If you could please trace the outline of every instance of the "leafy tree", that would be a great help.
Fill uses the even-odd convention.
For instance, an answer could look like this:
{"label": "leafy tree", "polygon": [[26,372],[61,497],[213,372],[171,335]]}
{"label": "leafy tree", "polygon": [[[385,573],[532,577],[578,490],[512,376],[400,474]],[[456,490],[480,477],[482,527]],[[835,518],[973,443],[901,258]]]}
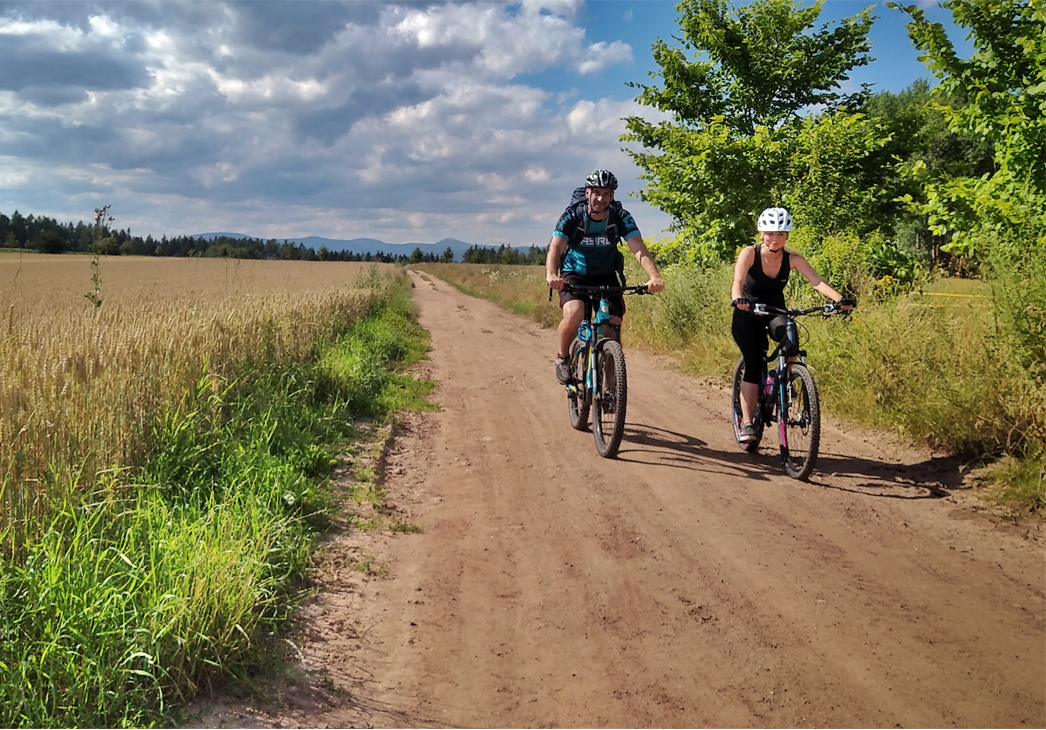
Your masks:
{"label": "leafy tree", "polygon": [[444,251],[440,259],[440,262],[445,263],[452,263],[454,260],[454,254],[452,249],[449,245]]}
{"label": "leafy tree", "polygon": [[10,219],[10,232],[14,238],[14,245],[7,244],[9,248],[24,248],[28,239],[26,233],[26,219],[15,209]]}
{"label": "leafy tree", "polygon": [[281,251],[281,258],[284,260],[300,260],[301,254],[299,247],[290,241],[286,241],[282,244]]}
{"label": "leafy tree", "polygon": [[62,254],[66,249],[67,245],[65,237],[53,230],[48,230],[39,234],[34,240],[33,245],[39,252],[49,254]]}
{"label": "leafy tree", "polygon": [[927,79],[918,79],[908,88],[898,93],[885,91],[872,95],[864,107],[864,112],[886,124],[901,160],[909,163],[918,159],[923,161],[929,174],[936,175],[944,174],[979,177],[995,170],[991,146],[982,136],[967,132],[955,132],[951,130],[938,100],[948,107],[960,107],[966,104],[965,94],[960,90],[944,91],[939,88],[932,90]]}
{"label": "leafy tree", "polygon": [[815,238],[842,231],[851,231],[861,234],[869,233],[895,217],[899,205],[893,202],[899,193],[900,176],[892,172],[895,151],[889,133],[880,121],[861,114],[837,113],[804,118],[798,125],[787,166],[787,176],[780,199],[804,228],[809,228]]}
{"label": "leafy tree", "polygon": [[[969,29],[975,51],[969,59],[959,59],[941,24],[928,22],[919,7],[888,3],[912,18],[906,27],[923,60],[942,83],[934,91],[950,129],[957,134],[974,134],[992,143],[996,170],[981,176],[945,174],[934,177],[923,163],[911,166],[914,173],[926,175],[926,201],[920,207],[936,233],[953,235],[947,250],[976,259],[988,252],[978,249],[978,241],[1002,240],[1016,242],[1035,240],[1046,246],[1042,232],[1046,225],[1046,10],[1040,0],[949,0],[941,4],[950,9],[957,25]],[[955,104],[955,98],[965,99],[965,104]]]}
{"label": "leafy tree", "polygon": [[859,107],[867,91],[848,96],[837,91],[851,69],[869,63],[867,34],[873,19],[866,10],[830,29],[826,24],[812,32],[823,2],[806,7],[790,0],[761,0],[736,8],[721,0],[684,0],[679,5],[682,48],[673,48],[660,39],[652,46],[661,85],[631,84],[642,91],[636,100],[669,117],[657,124],[638,117],[627,118],[624,141],[637,142],[651,152],[630,152],[648,182],[640,197],[672,215],[678,236],[662,253],[669,259],[704,263],[732,257],[736,248],[751,241],[756,214],[769,203],[782,201],[796,172],[788,165],[800,137],[803,110],[820,107],[828,117],[844,109]]}

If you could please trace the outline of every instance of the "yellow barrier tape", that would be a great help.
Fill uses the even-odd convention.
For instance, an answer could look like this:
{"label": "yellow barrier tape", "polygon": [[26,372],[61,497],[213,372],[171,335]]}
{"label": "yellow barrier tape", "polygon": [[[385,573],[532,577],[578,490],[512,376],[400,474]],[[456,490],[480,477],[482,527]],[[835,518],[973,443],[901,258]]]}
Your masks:
{"label": "yellow barrier tape", "polygon": [[952,297],[961,298],[976,298],[985,299],[988,297],[984,295],[958,294],[957,293],[922,292],[924,295],[929,296]]}

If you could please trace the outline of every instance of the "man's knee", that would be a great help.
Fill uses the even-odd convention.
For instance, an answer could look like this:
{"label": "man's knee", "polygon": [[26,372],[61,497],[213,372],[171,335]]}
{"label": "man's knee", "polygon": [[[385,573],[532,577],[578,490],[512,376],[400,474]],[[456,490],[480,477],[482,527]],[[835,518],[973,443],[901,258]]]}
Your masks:
{"label": "man's knee", "polygon": [[564,321],[576,324],[580,323],[584,316],[584,307],[583,302],[576,300],[572,300],[564,304],[562,308],[562,317]]}

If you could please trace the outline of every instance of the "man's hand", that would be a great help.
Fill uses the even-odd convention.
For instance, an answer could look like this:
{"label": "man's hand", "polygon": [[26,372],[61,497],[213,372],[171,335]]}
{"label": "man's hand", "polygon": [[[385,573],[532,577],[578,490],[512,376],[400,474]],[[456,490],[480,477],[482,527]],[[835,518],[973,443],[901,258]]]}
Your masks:
{"label": "man's hand", "polygon": [[546,280],[549,287],[554,290],[558,291],[562,290],[562,288],[565,282],[563,278],[557,275],[547,275]]}
{"label": "man's hand", "polygon": [[663,280],[660,276],[656,276],[650,278],[646,285],[650,293],[656,293],[662,291],[664,288],[664,284]]}

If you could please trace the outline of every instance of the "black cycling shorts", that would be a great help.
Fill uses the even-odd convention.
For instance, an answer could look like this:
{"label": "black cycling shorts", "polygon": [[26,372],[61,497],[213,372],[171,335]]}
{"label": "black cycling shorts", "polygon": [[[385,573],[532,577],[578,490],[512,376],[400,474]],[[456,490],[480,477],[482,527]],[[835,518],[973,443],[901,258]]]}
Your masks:
{"label": "black cycling shorts", "polygon": [[[618,287],[622,285],[615,274],[600,276],[583,276],[567,272],[563,277],[567,283],[580,286],[611,286]],[[616,317],[622,317],[625,313],[624,295],[616,295],[608,298],[610,306],[610,315]],[[569,301],[584,299],[583,296],[573,292],[560,291],[560,304],[561,308]]]}
{"label": "black cycling shorts", "polygon": [[764,360],[768,347],[768,336],[779,342],[786,334],[787,317],[781,316],[769,317],[750,313],[734,308],[731,333],[745,360],[745,369],[743,382],[760,384],[766,366]]}

